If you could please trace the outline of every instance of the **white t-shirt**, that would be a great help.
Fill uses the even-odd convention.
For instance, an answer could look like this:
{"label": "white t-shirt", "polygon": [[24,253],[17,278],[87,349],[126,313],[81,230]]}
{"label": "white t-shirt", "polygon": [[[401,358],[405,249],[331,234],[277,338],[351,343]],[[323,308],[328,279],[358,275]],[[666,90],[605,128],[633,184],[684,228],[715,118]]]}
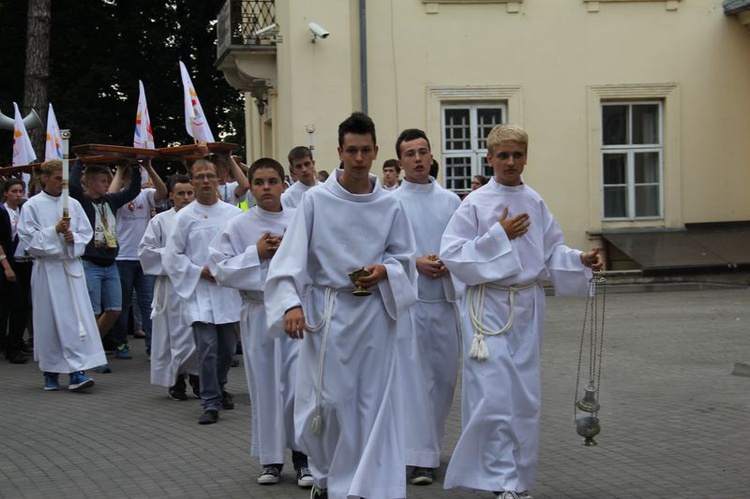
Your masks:
{"label": "white t-shirt", "polygon": [[119,245],[119,252],[116,260],[138,260],[138,246],[148,226],[151,216],[151,210],[156,207],[155,195],[156,189],[152,188],[141,189],[140,194],[133,200],[122,206],[117,212],[116,216],[117,238]]}
{"label": "white t-shirt", "polygon": [[221,200],[232,205],[236,205],[240,200],[237,199],[236,190],[239,182],[233,181],[235,182],[227,182],[227,183],[218,185],[217,189]]}
{"label": "white t-shirt", "polygon": [[[9,216],[11,228],[11,241],[15,240],[17,233],[18,224],[20,217],[20,208],[16,207],[15,210],[5,203],[4,202],[4,206]],[[24,257],[24,250],[23,245],[19,242],[14,253],[14,258],[19,258]]]}

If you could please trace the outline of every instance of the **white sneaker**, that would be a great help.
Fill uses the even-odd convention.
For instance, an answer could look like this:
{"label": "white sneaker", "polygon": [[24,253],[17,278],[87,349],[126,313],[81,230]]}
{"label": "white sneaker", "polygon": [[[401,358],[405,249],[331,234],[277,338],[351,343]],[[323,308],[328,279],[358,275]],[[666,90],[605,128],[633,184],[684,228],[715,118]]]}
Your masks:
{"label": "white sneaker", "polygon": [[516,492],[512,491],[504,491],[497,493],[496,498],[497,499],[521,499],[519,495]]}
{"label": "white sneaker", "polygon": [[433,469],[429,468],[421,467],[414,467],[410,475],[409,480],[411,484],[416,485],[428,485],[433,483],[434,479],[434,473]]}
{"label": "white sneaker", "polygon": [[313,487],[314,483],[314,479],[308,467],[300,467],[297,471],[297,480],[298,486],[305,488]]}
{"label": "white sneaker", "polygon": [[257,483],[263,485],[270,485],[279,483],[280,479],[280,473],[279,469],[275,466],[267,466],[263,468],[261,473],[257,479]]}

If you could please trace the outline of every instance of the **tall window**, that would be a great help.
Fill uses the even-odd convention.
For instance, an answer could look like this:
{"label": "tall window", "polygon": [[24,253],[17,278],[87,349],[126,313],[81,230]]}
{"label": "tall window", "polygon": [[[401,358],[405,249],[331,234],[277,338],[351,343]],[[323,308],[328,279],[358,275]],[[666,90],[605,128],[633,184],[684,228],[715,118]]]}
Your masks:
{"label": "tall window", "polygon": [[446,188],[460,194],[470,191],[472,177],[477,174],[492,175],[491,169],[486,166],[486,137],[495,125],[506,122],[506,109],[504,104],[495,104],[479,103],[477,104],[451,104],[442,106],[442,152],[445,183]]}
{"label": "tall window", "polygon": [[663,217],[662,186],[663,143],[662,122],[662,101],[646,101],[642,102],[602,102],[602,163],[604,219],[643,219]]}

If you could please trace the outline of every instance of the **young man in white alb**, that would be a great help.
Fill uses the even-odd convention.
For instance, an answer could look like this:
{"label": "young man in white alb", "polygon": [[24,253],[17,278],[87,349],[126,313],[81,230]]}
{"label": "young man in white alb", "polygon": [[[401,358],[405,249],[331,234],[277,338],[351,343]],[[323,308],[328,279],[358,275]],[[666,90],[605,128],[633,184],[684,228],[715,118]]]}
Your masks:
{"label": "young man in white alb", "polygon": [[204,412],[198,424],[213,424],[217,422],[221,408],[228,410],[234,407],[231,396],[224,390],[236,345],[235,323],[240,320],[241,299],[237,290],[218,286],[208,267],[209,244],[229,220],[242,212],[239,208],[219,200],[216,191],[218,179],[215,165],[207,160],[198,160],[190,167],[190,178],[195,191],[195,200],[177,214],[174,227],[168,238],[163,266],[181,300],[182,317],[185,324],[192,326],[199,360],[200,392]]}
{"label": "young man in white alb", "polygon": [[199,395],[196,347],[191,327],[183,322],[180,312],[180,300],[163,265],[167,240],[174,226],[177,213],[194,200],[194,189],[187,175],[174,175],[168,182],[169,199],[173,206],[170,210],[161,213],[152,218],[139,245],[138,254],[144,273],[156,277],[153,303],[150,378],[152,384],[167,387],[170,398],[181,401],[187,400],[185,376],[187,374],[194,392]]}
{"label": "young man in white alb", "polygon": [[94,386],[94,380],[85,375],[84,371],[106,363],[106,358],[91,306],[81,258],[94,232],[80,203],[72,198],[68,199],[69,219],[63,218],[62,186],[62,162],[55,160],[42,163],[43,191],[29,199],[21,212],[18,229],[19,242],[35,259],[31,282],[35,338],[33,355],[45,377],[44,390],[60,390],[59,373],[69,373],[69,390],[77,391]]}
{"label": "young man in white alb", "polygon": [[526,165],[528,148],[528,134],[517,125],[497,125],[487,137],[487,160],[495,176],[484,186],[470,193],[463,201],[446,228],[441,243],[440,257],[452,274],[468,286],[466,299],[473,328],[463,335],[464,357],[462,381],[462,432],[447,469],[444,488],[462,487],[493,491],[498,499],[530,498],[537,462],[541,405],[540,361],[545,304],[545,293],[540,282],[551,279],[558,295],[585,295],[592,269],[599,270],[603,264],[597,248],[587,252],[572,249],[565,245],[562,232],[549,209],[539,194],[523,182],[522,174]]}
{"label": "young man in white alb", "polygon": [[[415,300],[414,240],[408,220],[399,202],[381,188],[378,179],[369,173],[377,154],[375,128],[371,119],[362,113],[355,113],[339,125],[339,155],[344,167],[335,171],[325,183],[307,192],[300,203],[269,268],[264,296],[269,327],[277,330],[284,329],[289,336],[302,339],[297,366],[298,371],[295,398],[295,421],[297,442],[310,459],[310,465],[315,481],[311,494],[312,499],[365,497],[372,499],[404,498],[406,494],[404,467],[400,385],[396,367],[396,320]],[[354,296],[355,287],[367,289],[371,296]],[[359,270],[364,271],[352,284],[349,274]]]}
{"label": "young man in white alb", "polygon": [[401,171],[401,167],[398,159],[389,159],[384,162],[382,167],[383,175],[383,189],[389,191],[394,191],[400,187],[400,181],[399,179]]}
{"label": "young man in white alb", "polygon": [[437,256],[443,231],[460,203],[458,196],[440,186],[429,172],[433,157],[429,141],[424,132],[418,129],[407,129],[402,132],[396,142],[396,151],[405,177],[393,194],[403,205],[413,229],[417,247],[416,266],[418,273],[418,300],[399,321],[399,336],[402,346],[399,350],[405,385],[412,389],[405,390],[405,427],[407,464],[413,466],[410,476],[410,483],[418,485],[427,485],[433,482],[435,469],[439,467],[444,438],[444,427],[452,402],[458,374],[461,319],[458,303],[463,291],[463,285],[454,281],[447,269]]}
{"label": "young man in white alb", "polygon": [[257,480],[262,485],[278,484],[285,457],[286,449],[290,447],[298,486],[311,487],[313,483],[306,455],[298,450],[294,436],[294,384],[296,380],[296,365],[300,343],[284,335],[277,337],[269,334],[264,306],[264,287],[269,264],[293,215],[294,210],[282,209],[281,196],[283,189],[283,167],[273,158],[262,158],[255,161],[248,170],[252,194],[257,204],[246,212],[230,220],[218,237],[210,245],[210,268],[219,285],[238,289],[243,298],[241,330],[245,368],[251,400],[252,416],[252,441],[251,454],[260,458],[262,471]]}
{"label": "young man in white alb", "polygon": [[292,185],[283,192],[281,200],[284,208],[296,208],[299,204],[303,196],[306,192],[317,184],[317,180],[315,168],[315,162],[312,155],[312,151],[308,147],[302,146],[297,146],[290,150],[288,157],[290,174],[295,181]]}

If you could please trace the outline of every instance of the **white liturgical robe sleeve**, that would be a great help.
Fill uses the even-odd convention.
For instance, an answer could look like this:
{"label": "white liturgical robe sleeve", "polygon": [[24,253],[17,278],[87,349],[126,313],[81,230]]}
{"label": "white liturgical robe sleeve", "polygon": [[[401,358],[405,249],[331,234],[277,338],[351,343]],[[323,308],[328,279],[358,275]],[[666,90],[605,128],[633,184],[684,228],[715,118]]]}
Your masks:
{"label": "white liturgical robe sleeve", "polygon": [[499,222],[494,223],[487,232],[481,233],[473,205],[464,202],[457,209],[443,234],[440,251],[440,258],[453,275],[467,285],[474,285],[501,280],[519,273],[522,269],[521,263],[508,238]]}
{"label": "white liturgical robe sleeve", "polygon": [[166,276],[167,273],[163,265],[163,259],[165,254],[167,238],[176,214],[173,208],[157,215],[150,221],[138,247],[138,256],[144,273],[148,275]]}

